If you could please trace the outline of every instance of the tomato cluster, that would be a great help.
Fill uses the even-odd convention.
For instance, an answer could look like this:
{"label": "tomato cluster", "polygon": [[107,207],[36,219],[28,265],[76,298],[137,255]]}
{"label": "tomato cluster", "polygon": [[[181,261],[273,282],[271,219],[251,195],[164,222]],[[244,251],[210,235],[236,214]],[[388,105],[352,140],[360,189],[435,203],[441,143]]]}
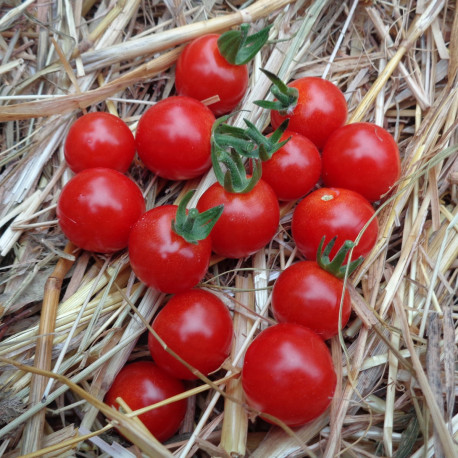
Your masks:
{"label": "tomato cluster", "polygon": [[[359,260],[351,262],[349,251],[354,259],[367,255],[373,249],[379,231],[372,203],[390,191],[401,174],[398,146],[387,131],[370,123],[346,124],[347,106],[343,93],[331,82],[318,78],[301,78],[286,85],[274,75],[263,70],[273,83],[274,102],[260,101],[256,104],[271,111],[271,132],[265,136],[247,119],[245,129],[229,126],[227,114],[236,108],[246,92],[249,74],[246,63],[267,39],[268,28],[248,39],[245,25],[240,34],[207,35],[191,42],[180,55],[176,69],[176,93],[146,110],[138,123],[135,138],[123,120],[106,113],[86,113],[70,127],[65,146],[65,158],[75,175],[63,189],[56,209],[61,229],[72,242],[84,249],[107,254],[127,248],[133,273],[145,284],[171,296],[153,321],[147,342],[153,361],[139,361],[122,368],[104,400],[117,408],[119,396],[133,409],[139,409],[184,392],[183,380],[193,380],[218,370],[230,354],[233,330],[231,314],[217,295],[196,287],[207,274],[212,253],[225,258],[244,259],[271,243],[279,227],[281,203],[299,201],[292,214],[291,234],[299,252],[306,258],[283,270],[273,285],[272,314],[278,323],[262,331],[247,349],[241,377],[247,403],[268,421],[298,426],[318,417],[329,405],[337,382],[326,340],[338,334],[351,315],[351,301],[341,278],[357,267]],[[146,169],[166,180],[188,180],[202,176],[213,166],[217,181],[202,193],[195,208],[186,209],[193,192],[187,193],[178,205],[167,204],[146,210],[143,194],[126,174],[136,151]],[[165,440],[176,432],[186,412],[185,402],[181,400],[143,414],[139,417],[159,440]]]}

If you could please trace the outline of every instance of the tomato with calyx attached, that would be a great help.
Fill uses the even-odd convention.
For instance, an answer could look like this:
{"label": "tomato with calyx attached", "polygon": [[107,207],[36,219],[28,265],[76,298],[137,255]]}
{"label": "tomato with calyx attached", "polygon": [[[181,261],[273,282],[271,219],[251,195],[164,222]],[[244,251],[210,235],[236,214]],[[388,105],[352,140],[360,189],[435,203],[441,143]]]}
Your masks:
{"label": "tomato with calyx attached", "polygon": [[271,123],[276,129],[287,117],[290,121],[287,129],[300,133],[310,140],[321,150],[329,137],[335,130],[344,125],[347,117],[347,104],[344,96],[340,89],[331,82],[317,77],[304,77],[291,82],[287,86],[288,89],[293,89],[295,95],[289,99],[288,104],[283,106],[283,109],[271,111]]}
{"label": "tomato with calyx attached", "polygon": [[323,150],[322,156],[323,166],[323,179],[326,186],[350,189],[359,193],[372,202],[377,201],[393,187],[401,175],[401,164],[398,146],[390,133],[381,127],[371,123],[354,123],[342,127],[335,131],[328,140]]}
{"label": "tomato with calyx attached", "polygon": [[359,241],[353,250],[352,259],[367,255],[375,245],[378,233],[378,222],[373,207],[364,197],[353,191],[340,188],[321,188],[306,196],[295,208],[292,219],[292,235],[298,249],[308,260],[316,260],[317,250],[324,235],[327,242],[333,238],[338,237],[331,253],[332,258],[336,253],[346,240],[355,242],[360,232],[368,224]]}
{"label": "tomato with calyx attached", "polygon": [[138,186],[130,179],[116,170],[105,168],[94,168],[84,170],[73,177],[64,187],[59,198],[57,208],[57,215],[60,227],[69,240],[79,247],[86,250],[103,253],[111,253],[127,247],[129,233],[133,225],[145,211],[145,204],[143,196]]}
{"label": "tomato with calyx attached", "polygon": [[245,94],[248,84],[248,69],[246,64],[251,60],[267,41],[270,27],[265,28],[251,35],[248,35],[249,24],[243,24],[239,30],[230,30],[221,35],[215,34],[208,34],[195,39],[184,48],[177,61],[175,76],[175,84],[178,94],[195,98],[202,101],[216,96],[220,100],[209,104],[209,107],[217,117],[230,112],[239,104]]}
{"label": "tomato with calyx attached", "polygon": [[274,153],[270,159],[262,163],[262,179],[268,183],[274,190],[279,200],[284,201],[298,199],[304,196],[315,186],[319,179],[321,174],[321,157],[316,147],[312,142],[302,135],[291,131],[286,130],[281,136],[280,141],[290,139],[284,146]]}
{"label": "tomato with calyx attached", "polygon": [[279,222],[279,206],[277,198],[271,187],[261,179],[256,184],[249,192],[238,193],[226,191],[221,184],[215,183],[203,193],[196,206],[200,211],[204,211],[216,205],[225,205],[221,216],[211,232],[213,252],[219,255],[230,258],[242,258],[255,253],[271,241],[277,230]]}
{"label": "tomato with calyx attached", "polygon": [[123,173],[128,170],[135,154],[135,142],[133,134],[127,125],[118,117],[106,112],[92,112],[82,116],[71,125],[65,141],[64,153],[67,164],[73,172],[77,173],[85,169],[99,167],[111,168]]}
{"label": "tomato with calyx attached", "polygon": [[[152,325],[153,330],[157,333],[172,351],[189,364],[205,375],[218,369],[230,353],[233,332],[233,328],[231,316],[225,304],[216,296],[208,291],[197,289],[193,289],[173,296],[156,317]],[[198,378],[188,368],[172,355],[166,351],[151,332],[148,337],[148,344],[151,355],[156,363],[167,372],[178,378],[190,380]]]}
{"label": "tomato with calyx attached", "polygon": [[133,271],[138,278],[147,285],[165,293],[178,293],[191,288],[198,284],[206,274],[210,260],[212,244],[209,234],[223,210],[223,206],[209,208],[207,212],[200,213],[195,209],[186,210],[186,205],[192,197],[194,191],[190,191],[182,200],[179,205],[166,205],[154,208],[145,213],[135,224],[131,230],[128,243],[130,263]]}
{"label": "tomato with calyx attached", "polygon": [[[259,412],[275,417],[291,427],[300,426],[314,419],[323,413],[330,403],[336,386],[336,377],[330,353],[324,341],[313,331],[300,325],[289,323],[282,323],[267,328],[258,335],[247,349],[242,370],[242,384],[248,404]],[[267,421],[273,422],[272,418],[264,417]]]}
{"label": "tomato with calyx attached", "polygon": [[[118,397],[122,398],[131,410],[137,410],[157,403],[185,392],[182,382],[166,373],[151,361],[139,361],[124,366],[114,380],[105,397],[105,403],[119,410],[119,404],[115,401]],[[154,409],[139,415],[139,419],[158,440],[162,442],[170,438],[178,431],[186,412],[187,405],[186,398]]]}
{"label": "tomato with calyx attached", "polygon": [[174,96],[162,100],[147,110],[140,119],[137,129],[135,138],[137,151],[139,156],[147,168],[161,177],[172,180],[185,180],[197,177],[206,172],[211,167],[211,132],[215,118],[213,114],[205,105],[190,97]]}
{"label": "tomato with calyx attached", "polygon": [[178,94],[193,97],[201,102],[214,96],[219,96],[219,101],[208,105],[215,115],[219,116],[230,112],[238,105],[247,90],[248,82],[248,69],[246,65],[234,65],[228,62],[220,53],[217,46],[217,42],[220,35],[216,34],[209,34],[198,38],[188,44],[180,55],[176,65],[175,83]]}
{"label": "tomato with calyx attached", "polygon": [[[281,273],[274,285],[272,295],[272,308],[275,319],[279,322],[286,322],[299,324],[310,328],[326,340],[338,334],[339,330],[347,324],[351,311],[351,303],[348,291],[343,289],[343,281],[323,269],[314,261],[301,261],[290,266]],[[341,299],[343,294],[343,302],[341,311]]]}

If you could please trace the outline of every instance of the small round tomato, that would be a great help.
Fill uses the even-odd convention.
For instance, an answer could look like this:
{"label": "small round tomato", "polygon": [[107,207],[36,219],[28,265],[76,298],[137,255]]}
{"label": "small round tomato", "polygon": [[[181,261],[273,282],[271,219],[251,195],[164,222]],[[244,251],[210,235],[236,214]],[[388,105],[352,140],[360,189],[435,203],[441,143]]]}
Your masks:
{"label": "small round tomato", "polygon": [[[197,289],[193,289],[173,296],[156,317],[152,325],[153,330],[164,340],[168,347],[188,363],[205,375],[218,369],[230,353],[233,332],[233,328],[231,316],[225,304],[216,296],[208,291]],[[178,360],[164,350],[162,346],[151,332],[148,337],[148,344],[151,355],[156,363],[163,369],[177,378],[190,380],[198,378]]]}
{"label": "small round tomato", "polygon": [[383,195],[389,192],[400,176],[401,168],[399,149],[394,139],[388,131],[372,123],[353,123],[340,128],[333,133],[324,147],[322,155],[323,167],[323,179],[326,186],[350,189],[359,193],[372,202],[379,200]]}
{"label": "small round tomato", "polygon": [[288,322],[303,325],[313,330],[324,339],[328,339],[339,333],[339,316],[341,313],[341,329],[347,324],[351,311],[351,303],[348,291],[344,293],[342,312],[340,312],[340,305],[343,292],[343,281],[323,269],[314,261],[301,261],[290,266],[281,273],[274,285],[272,295],[272,309],[277,322]]}
{"label": "small round tomato", "polygon": [[277,111],[271,111],[271,121],[275,129],[288,117],[290,121],[287,129],[300,133],[310,140],[321,150],[329,137],[334,131],[345,123],[347,116],[347,106],[345,98],[339,88],[329,81],[318,77],[305,77],[296,80],[288,84],[289,87],[295,88],[299,91],[297,103],[293,109],[284,116]]}
{"label": "small round tomato", "polygon": [[[114,380],[105,397],[105,403],[119,410],[119,404],[115,401],[119,396],[132,410],[137,410],[160,402],[185,391],[182,382],[166,373],[151,361],[139,361],[124,366]],[[162,442],[173,436],[179,428],[185,415],[188,403],[183,399],[149,411],[139,415],[139,419],[158,440]]]}
{"label": "small round tomato", "polygon": [[248,70],[246,65],[234,65],[228,62],[221,54],[218,48],[217,42],[220,35],[216,34],[208,34],[194,40],[186,46],[178,58],[175,76],[175,83],[178,94],[192,97],[200,101],[216,96],[220,97],[219,101],[208,105],[216,117],[230,112],[239,104],[245,93],[248,85]]}
{"label": "small round tomato", "polygon": [[279,141],[283,141],[290,138],[284,146],[274,153],[270,159],[262,163],[262,179],[270,185],[276,194],[279,200],[284,201],[298,199],[307,194],[317,183],[321,175],[321,157],[315,145],[303,135],[287,130],[283,134]]}
{"label": "small round tomato", "polygon": [[204,211],[217,205],[224,204],[224,209],[221,216],[214,226],[211,234],[213,251],[217,254],[229,258],[241,258],[251,255],[265,246],[274,236],[277,230],[279,222],[279,206],[277,198],[271,187],[261,179],[252,190],[246,193],[234,193],[226,191],[219,183],[215,183],[206,190],[198,201],[197,207],[199,211]]}
{"label": "small round tomato", "polygon": [[102,167],[111,168],[123,173],[128,170],[135,154],[135,142],[133,134],[125,123],[119,118],[107,112],[92,112],[82,116],[74,122],[70,128],[65,141],[64,152],[66,161],[71,170],[76,173],[88,168]]}
{"label": "small round tomato", "polygon": [[166,205],[151,209],[143,215],[132,228],[128,242],[130,263],[135,275],[143,282],[149,286],[166,293],[178,293],[191,288],[201,281],[208,269],[211,253],[211,239],[208,237],[195,243],[188,242],[181,236],[172,231],[172,222],[176,217],[178,207],[174,205]]}
{"label": "small round tomato", "polygon": [[247,349],[242,370],[242,384],[248,404],[260,412],[271,415],[279,419],[291,427],[300,426],[314,419],[324,412],[331,401],[336,385],[336,377],[330,353],[324,341],[313,331],[300,325],[289,323],[282,323],[267,328],[258,335]]}
{"label": "small round tomato", "polygon": [[94,168],[84,170],[73,177],[63,188],[57,206],[57,215],[61,229],[70,241],[81,248],[86,250],[104,253],[110,253],[126,248],[131,228],[145,210],[145,203],[142,193],[136,184],[126,176],[115,170],[106,168]]}
{"label": "small round tomato", "polygon": [[326,243],[330,242],[332,238],[337,237],[336,242],[330,253],[330,258],[334,257],[346,240],[355,242],[358,235],[365,225],[371,220],[358,243],[353,250],[352,259],[356,260],[360,256],[366,256],[375,245],[378,233],[378,219],[374,216],[375,211],[369,202],[361,195],[353,191],[340,188],[321,188],[311,193],[300,202],[294,211],[292,219],[292,235],[299,251],[303,253],[308,260],[316,260],[318,247],[324,235]]}
{"label": "small round tomato", "polygon": [[147,168],[161,177],[172,180],[186,180],[200,176],[211,167],[211,131],[215,118],[212,112],[204,105],[197,100],[187,97],[174,96],[162,100],[147,110],[141,117],[137,128],[135,140],[138,154]]}

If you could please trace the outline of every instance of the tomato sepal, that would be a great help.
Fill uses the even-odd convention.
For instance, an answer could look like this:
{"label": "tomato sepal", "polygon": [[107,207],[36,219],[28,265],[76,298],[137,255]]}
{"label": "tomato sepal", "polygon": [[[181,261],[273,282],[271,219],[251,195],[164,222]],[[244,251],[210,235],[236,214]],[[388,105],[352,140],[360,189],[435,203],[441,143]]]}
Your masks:
{"label": "tomato sepal", "polygon": [[224,122],[233,114],[221,118],[215,123],[212,135],[212,141],[215,145],[215,147],[225,150],[228,148],[232,148],[237,151],[237,153],[244,157],[257,157],[257,153],[255,151],[255,146],[246,133],[245,129],[227,124]]}
{"label": "tomato sepal", "polygon": [[292,113],[298,102],[299,92],[296,88],[287,86],[277,75],[265,69],[259,69],[268,77],[273,84],[270,91],[276,98],[276,101],[259,100],[254,102],[256,105],[266,109],[278,111],[280,115],[284,116]]}
{"label": "tomato sepal", "polygon": [[273,133],[270,137],[266,137],[257,129],[255,125],[246,119],[243,120],[249,128],[245,131],[247,136],[253,140],[258,147],[253,151],[257,152],[257,157],[263,162],[268,160],[292,138],[290,137],[283,141],[279,142],[281,137],[288,127],[289,119],[286,119]]}
{"label": "tomato sepal", "polygon": [[196,190],[191,190],[182,199],[177,208],[176,217],[171,223],[173,231],[189,243],[196,244],[201,240],[205,239],[210,235],[211,231],[222,213],[225,205],[220,205],[211,208],[201,213],[195,208],[189,209],[187,212],[186,207]]}
{"label": "tomato sepal", "polygon": [[333,237],[327,245],[323,248],[326,236],[323,236],[318,247],[316,262],[321,268],[340,279],[344,278],[346,274],[351,275],[363,261],[363,255],[348,264],[342,265],[350,249],[354,247],[355,243],[350,240],[345,241],[332,260],[331,261],[329,255],[336,241],[337,237]]}
{"label": "tomato sepal", "polygon": [[269,32],[272,25],[270,25],[251,35],[248,35],[250,24],[242,24],[239,30],[230,30],[224,33],[218,38],[217,43],[218,49],[220,53],[230,64],[237,65],[244,65],[251,61],[268,40]]}
{"label": "tomato sepal", "polygon": [[[211,158],[214,172],[218,182],[227,191],[231,193],[247,193],[251,191],[260,179],[262,174],[261,160],[254,155],[249,156],[256,146],[249,138],[243,129],[224,124],[232,114],[220,118],[215,122],[212,129],[211,150]],[[242,156],[251,158],[252,164],[252,174],[248,176],[246,171]],[[226,167],[226,171],[222,171],[221,162]]]}

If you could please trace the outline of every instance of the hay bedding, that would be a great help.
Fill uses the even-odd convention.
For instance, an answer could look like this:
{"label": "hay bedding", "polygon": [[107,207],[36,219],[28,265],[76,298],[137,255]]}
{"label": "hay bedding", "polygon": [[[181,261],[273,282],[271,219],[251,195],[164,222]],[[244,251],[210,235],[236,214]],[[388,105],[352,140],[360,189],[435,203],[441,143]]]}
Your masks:
{"label": "hay bedding", "polygon": [[[458,235],[456,143],[458,44],[458,19],[455,1],[388,2],[278,1],[238,2],[202,1],[7,1],[0,5],[0,56],[2,143],[0,162],[0,254],[0,336],[0,456],[140,456],[229,456],[281,457],[292,456],[456,456],[458,421],[455,399],[456,301]],[[75,251],[60,232],[55,219],[55,205],[61,188],[71,175],[63,162],[62,144],[70,123],[84,111],[106,110],[119,115],[133,129],[147,106],[173,93],[173,65],[182,43],[209,31],[221,31],[249,20],[258,28],[272,22],[271,42],[253,62],[250,88],[243,102],[244,115],[261,127],[267,125],[266,113],[251,103],[268,95],[269,83],[258,69],[263,66],[285,79],[325,74],[346,93],[351,121],[372,121],[388,128],[400,145],[404,173],[391,197],[378,204],[381,231],[378,245],[348,281],[354,311],[348,327],[329,343],[339,380],[332,406],[321,418],[293,431],[248,421],[236,378],[244,350],[259,328],[269,325],[269,288],[281,269],[299,259],[289,233],[293,204],[284,206],[278,235],[268,247],[247,260],[233,261],[215,259],[204,285],[222,293],[234,313],[236,348],[224,369],[213,375],[210,381],[188,386],[189,411],[179,434],[165,446],[155,443],[134,417],[110,410],[101,401],[114,376],[126,361],[146,357],[145,330],[165,298],[139,284],[130,272],[125,252],[109,257]],[[214,180],[212,173],[193,183],[170,183],[154,177],[136,161],[129,172],[145,193],[148,208],[180,199],[187,189],[198,188],[196,199]],[[120,437],[106,420],[119,425],[135,446]],[[58,375],[47,389],[49,370]],[[48,394],[44,405],[39,402],[45,387]],[[242,115],[232,121],[240,125]]]}

